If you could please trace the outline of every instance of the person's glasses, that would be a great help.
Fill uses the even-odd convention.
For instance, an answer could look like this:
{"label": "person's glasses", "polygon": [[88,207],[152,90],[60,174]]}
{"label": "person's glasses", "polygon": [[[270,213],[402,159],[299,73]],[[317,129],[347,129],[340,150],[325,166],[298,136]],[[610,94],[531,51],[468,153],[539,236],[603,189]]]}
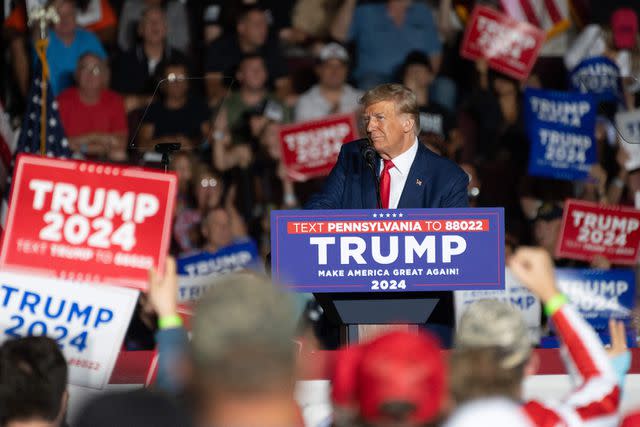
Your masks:
{"label": "person's glasses", "polygon": [[100,75],[103,71],[102,67],[100,65],[94,64],[96,65],[85,65],[80,67],[80,71],[83,72],[89,72],[93,75],[96,76]]}
{"label": "person's glasses", "polygon": [[200,184],[202,188],[213,188],[217,186],[217,180],[214,178],[203,178]]}
{"label": "person's glasses", "polygon": [[171,83],[182,81],[184,81],[186,78],[187,77],[183,74],[169,73],[167,76],[167,80]]}

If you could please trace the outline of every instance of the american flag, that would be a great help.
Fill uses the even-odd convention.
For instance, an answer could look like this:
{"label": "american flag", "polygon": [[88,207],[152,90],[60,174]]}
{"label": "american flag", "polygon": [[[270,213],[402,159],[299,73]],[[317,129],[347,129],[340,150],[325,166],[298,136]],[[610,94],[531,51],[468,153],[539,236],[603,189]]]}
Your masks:
{"label": "american flag", "polygon": [[[17,146],[16,153],[24,152],[37,154],[40,153],[40,136],[42,92],[41,84],[42,80],[42,68],[41,64],[38,60],[35,71],[29,95],[27,101],[27,106]],[[45,102],[47,103],[46,132],[46,155],[50,157],[57,157],[64,158],[71,157],[71,151],[60,120],[57,102],[54,99],[49,84]]]}
{"label": "american flag", "polygon": [[527,22],[545,31],[548,38],[554,37],[568,29],[570,25],[569,14],[570,16],[570,0],[500,0],[502,7],[507,14],[519,21]]}

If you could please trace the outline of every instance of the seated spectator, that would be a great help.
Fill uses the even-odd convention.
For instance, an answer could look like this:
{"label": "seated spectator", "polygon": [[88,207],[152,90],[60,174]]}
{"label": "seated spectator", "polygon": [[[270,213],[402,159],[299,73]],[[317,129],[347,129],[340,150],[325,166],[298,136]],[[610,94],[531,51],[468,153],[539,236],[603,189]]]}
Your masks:
{"label": "seated spectator", "polygon": [[138,40],[136,35],[141,35],[137,30],[139,27],[138,21],[142,18],[143,12],[150,7],[161,7],[166,10],[167,32],[167,40],[170,47],[178,50],[185,54],[188,53],[190,46],[190,30],[188,13],[184,2],[176,0],[126,0],[122,8],[118,33],[118,47],[123,51],[128,51],[135,48]]}
{"label": "seated spectator", "polygon": [[151,98],[161,78],[162,71],[168,62],[177,61],[187,63],[185,55],[167,44],[167,23],[165,11],[159,6],[150,6],[142,12],[138,26],[138,32],[141,40],[130,49],[117,57],[114,62],[112,84],[113,89],[125,95],[125,102],[127,111],[143,108],[153,101]]}
{"label": "seated spectator", "polygon": [[79,27],[76,20],[77,8],[74,0],[54,0],[53,3],[59,15],[59,22],[53,26],[53,30],[49,34],[49,43],[47,51],[47,59],[49,64],[50,80],[52,93],[56,96],[65,89],[72,86],[79,58],[86,53],[92,53],[101,59],[106,59],[106,54],[98,38],[92,33]]}
{"label": "seated spectator", "polygon": [[345,0],[334,20],[331,30],[332,37],[342,42],[353,41],[356,47],[357,65],[354,74],[360,89],[366,90],[379,84],[391,82],[394,74],[410,52],[417,50],[429,55],[434,73],[438,73],[441,60],[441,45],[432,12],[425,3],[408,0],[390,0],[356,5],[357,0]]}
{"label": "seated spectator", "polygon": [[201,143],[209,133],[209,121],[210,115],[208,107],[202,99],[190,93],[187,77],[188,73],[188,67],[184,62],[176,61],[171,61],[165,64],[162,74],[164,81],[160,88],[161,95],[160,100],[153,103],[144,118],[138,137],[138,148],[145,150],[153,149],[157,143],[180,143],[182,149],[192,149]]}
{"label": "seated spectator", "polygon": [[103,158],[115,161],[125,161],[127,157],[127,137],[128,131],[123,101],[121,97],[107,88],[109,71],[106,62],[93,53],[87,53],[79,59],[76,74],[77,87],[67,89],[58,96],[58,101],[61,121],[71,148],[74,152],[93,158]]}
{"label": "seated spectator", "polygon": [[355,89],[346,83],[349,63],[349,57],[347,51],[340,45],[336,43],[329,43],[320,50],[316,70],[319,82],[300,96],[295,108],[295,121],[305,121],[322,118],[331,114],[356,112],[359,108],[358,100],[362,96],[362,92]]}
{"label": "seated spectator", "polygon": [[[617,376],[603,346],[595,332],[588,324],[567,302],[566,297],[559,292],[555,282],[553,262],[550,255],[542,248],[520,248],[510,259],[509,265],[511,270],[526,287],[543,302],[545,311],[553,323],[572,364],[568,371],[576,375],[572,392],[566,399],[555,402],[529,401],[522,406],[522,412],[533,426],[558,425],[576,426],[587,424],[615,427],[620,400],[620,393]],[[504,397],[517,402],[522,401],[522,383],[525,377],[535,372],[537,363],[523,317],[509,305],[496,300],[483,300],[471,305],[463,315],[457,330],[455,348],[451,355],[450,367],[452,396],[458,405],[478,399],[493,397]]]}
{"label": "seated spectator", "polygon": [[67,379],[67,366],[66,361],[57,343],[52,339],[45,337],[26,337],[6,341],[0,348],[0,425],[7,427],[61,427],[65,425],[65,418],[68,402]]}
{"label": "seated spectator", "polygon": [[403,331],[396,331],[384,334],[366,343],[348,347],[338,353],[334,375],[332,379],[332,398],[334,405],[334,421],[336,426],[353,425],[365,425],[373,427],[421,427],[438,425],[447,412],[448,395],[447,384],[447,370],[441,349],[436,339],[428,334]]}
{"label": "seated spectator", "polygon": [[257,5],[250,5],[243,9],[236,22],[236,32],[224,35],[210,44],[207,48],[205,59],[206,85],[210,104],[216,104],[221,102],[226,92],[225,85],[225,77],[233,76],[234,72],[244,56],[256,54],[262,57],[268,70],[268,75],[272,80],[279,99],[284,99],[291,93],[291,85],[285,60],[281,56],[277,41],[268,38],[268,26],[267,17],[263,9]]}
{"label": "seated spectator", "polygon": [[[194,417],[200,425],[223,426],[260,426],[265,427],[302,426],[302,417],[293,395],[296,374],[294,337],[296,324],[293,307],[289,298],[271,283],[253,274],[234,274],[218,279],[198,303],[192,323],[191,356],[185,354],[187,343],[186,334],[177,320],[176,300],[178,292],[174,261],[169,258],[164,278],[151,273],[149,288],[149,298],[158,314],[160,329],[157,335],[159,354],[158,386],[168,390],[178,391],[187,387],[195,393]],[[192,369],[179,369],[187,363]],[[193,375],[185,376],[185,371],[191,371]]]}
{"label": "seated spectator", "polygon": [[[26,96],[29,83],[30,67],[27,49],[27,40],[29,33],[27,25],[28,19],[25,2],[24,0],[19,0],[5,20],[3,37],[7,40],[10,51],[11,62],[20,95]],[[77,24],[87,30],[93,32],[104,43],[108,44],[113,41],[117,24],[117,18],[108,0],[78,0]],[[98,48],[93,49],[93,45],[92,50],[99,52]],[[72,68],[75,68],[75,63]]]}
{"label": "seated spectator", "polygon": [[260,55],[252,54],[246,56],[239,62],[236,77],[239,86],[238,90],[231,93],[223,107],[226,111],[228,126],[231,131],[233,144],[249,143],[255,147],[255,140],[268,119],[278,122],[287,122],[290,118],[290,110],[279,103],[268,89],[267,84],[268,75],[264,60]]}
{"label": "seated spectator", "polygon": [[203,218],[207,211],[221,206],[223,201],[224,185],[220,176],[216,173],[207,165],[201,163],[194,166],[192,172],[194,178],[190,181],[191,187],[187,190],[194,197],[194,206],[190,206],[183,209],[176,213],[173,231],[178,253],[186,253],[198,249],[202,244],[200,225]]}
{"label": "seated spectator", "polygon": [[429,87],[435,78],[429,57],[417,50],[408,55],[400,70],[401,82],[415,93],[420,111],[420,140],[429,141],[440,149],[442,155],[454,159],[456,151],[462,148],[463,142],[454,117],[446,108],[430,98]]}

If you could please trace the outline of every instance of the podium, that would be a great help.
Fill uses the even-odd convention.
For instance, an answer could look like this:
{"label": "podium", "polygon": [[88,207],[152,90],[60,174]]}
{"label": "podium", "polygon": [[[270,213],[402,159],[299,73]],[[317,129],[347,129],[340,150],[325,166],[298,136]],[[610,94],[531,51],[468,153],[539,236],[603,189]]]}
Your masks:
{"label": "podium", "polygon": [[452,208],[446,209],[342,210],[271,211],[271,271],[273,280],[296,292],[312,292],[331,322],[341,326],[341,339],[343,344],[357,343],[368,334],[367,329],[397,325],[421,325],[432,322],[453,327],[453,290],[504,290],[504,225],[502,208]]}
{"label": "podium", "polygon": [[316,299],[331,322],[340,326],[342,344],[351,344],[356,343],[374,333],[368,326],[377,327],[384,325],[401,325],[407,328],[426,323],[434,310],[440,299],[431,297],[429,292],[404,292],[392,294],[360,293],[313,293]]}

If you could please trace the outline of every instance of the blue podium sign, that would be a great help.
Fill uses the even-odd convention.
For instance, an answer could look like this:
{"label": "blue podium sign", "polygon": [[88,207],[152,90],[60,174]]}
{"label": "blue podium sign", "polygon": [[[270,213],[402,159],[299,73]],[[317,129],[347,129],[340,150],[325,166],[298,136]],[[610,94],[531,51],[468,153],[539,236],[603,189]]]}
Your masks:
{"label": "blue podium sign", "polygon": [[503,208],[466,208],[460,209],[345,210],[271,211],[271,223],[272,275],[274,280],[295,291],[324,293],[345,292],[390,292],[444,290],[489,290],[504,289],[504,231]]}

